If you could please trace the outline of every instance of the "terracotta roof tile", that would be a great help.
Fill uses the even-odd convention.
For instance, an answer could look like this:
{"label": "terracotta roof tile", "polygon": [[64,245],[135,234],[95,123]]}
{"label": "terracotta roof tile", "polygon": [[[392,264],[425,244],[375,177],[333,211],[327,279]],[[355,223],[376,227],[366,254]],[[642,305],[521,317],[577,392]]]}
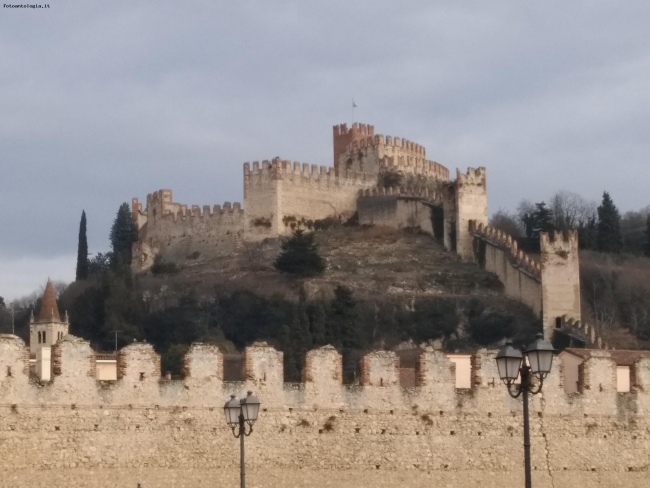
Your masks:
{"label": "terracotta roof tile", "polygon": [[56,301],[56,298],[53,286],[50,280],[48,280],[42,299],[41,309],[36,319],[39,322],[48,322],[52,321],[61,322],[61,320]]}
{"label": "terracotta roof tile", "polygon": [[[638,360],[642,358],[650,358],[650,351],[648,350],[603,350],[612,356],[611,357],[618,366],[631,366]],[[585,360],[590,358],[594,349],[567,348],[565,351]],[[598,351],[604,351],[602,350],[595,350]]]}

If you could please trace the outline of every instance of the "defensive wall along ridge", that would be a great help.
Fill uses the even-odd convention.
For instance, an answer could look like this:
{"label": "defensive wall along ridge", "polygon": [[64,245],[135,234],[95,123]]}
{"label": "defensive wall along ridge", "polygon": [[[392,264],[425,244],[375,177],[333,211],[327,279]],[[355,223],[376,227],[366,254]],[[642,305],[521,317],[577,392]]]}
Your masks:
{"label": "defensive wall along ridge", "polygon": [[[341,355],[329,345],[306,353],[304,383],[283,383],[282,353],[264,344],[253,345],[245,351],[245,382],[223,382],[223,359],[217,347],[195,343],[186,356],[184,380],[161,380],[159,358],[150,345],[137,342],[119,351],[117,382],[95,381],[94,353],[86,342],[68,335],[53,347],[52,381],[42,384],[28,378],[28,351],[21,339],[3,334],[0,338],[0,473],[4,486],[135,486],[135,482],[145,482],[144,486],[208,486],[218,480],[236,480],[239,453],[223,418],[222,407],[229,395],[254,390],[264,404],[253,435],[246,439],[250,486],[297,487],[309,483],[321,486],[364,487],[397,486],[398,479],[410,486],[454,486],[513,487],[522,485],[521,402],[510,398],[498,378],[493,351],[481,350],[473,358],[472,388],[456,389],[453,365],[441,351],[423,350],[417,368],[417,387],[399,387],[398,360],[393,352],[378,351],[367,354],[362,361],[362,386],[341,385]],[[639,359],[631,369],[631,393],[616,393],[616,366],[607,351],[596,351],[580,368],[577,395],[565,393],[560,360],[544,384],[543,394],[533,398],[531,409],[532,453],[535,486],[612,486],[646,487],[650,466],[650,359]]]}
{"label": "defensive wall along ridge", "polygon": [[474,237],[474,253],[476,262],[483,268],[496,274],[504,286],[504,291],[506,295],[527,305],[542,319],[545,338],[549,340],[553,338],[554,331],[559,330],[572,332],[577,331],[583,334],[587,342],[599,348],[608,348],[608,344],[602,338],[596,328],[581,320],[578,237],[575,231],[540,233],[540,259],[534,258],[518,248],[517,240],[502,231],[471,219],[469,223],[470,232]]}

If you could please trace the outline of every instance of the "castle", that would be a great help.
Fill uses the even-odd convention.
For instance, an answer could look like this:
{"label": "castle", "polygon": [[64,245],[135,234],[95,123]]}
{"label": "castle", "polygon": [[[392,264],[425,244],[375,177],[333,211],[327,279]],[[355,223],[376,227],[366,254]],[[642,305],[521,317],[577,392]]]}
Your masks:
{"label": "castle", "polygon": [[[68,334],[68,321],[59,316],[52,284],[47,284],[40,312],[30,325],[30,346],[14,335],[0,335],[0,485],[15,488],[137,486],[160,488],[235,485],[240,456],[220,408],[230,395],[253,389],[262,402],[260,417],[246,443],[248,480],[253,486],[275,488],[318,486],[368,488],[450,486],[514,487],[523,485],[520,400],[510,398],[499,380],[494,351],[482,349],[467,358],[467,366],[439,350],[420,349],[410,384],[404,384],[398,355],[390,351],[368,352],[361,361],[361,385],[342,385],[342,355],[330,345],[306,353],[302,383],[286,383],[283,374],[283,353],[262,342],[245,348],[242,381],[225,381],[223,355],[215,345],[193,344],[184,358],[183,380],[162,377],[160,358],[149,343],[133,343],[113,355],[99,354],[85,341]],[[335,126],[333,168],[301,166],[278,160],[244,165],[244,208],[239,204],[200,209],[173,202],[170,189],[148,195],[146,209],[133,200],[133,212],[140,238],[134,246],[134,268],[145,271],[157,255],[168,257],[194,252],[227,252],[241,242],[281,236],[321,218],[347,219],[356,212],[361,223],[397,227],[417,227],[443,240],[446,249],[498,275],[507,295],[528,305],[542,319],[547,339],[557,330],[580,330],[594,346],[605,347],[596,330],[580,321],[577,233],[541,233],[539,259],[522,252],[515,239],[487,225],[486,169],[469,169],[450,182],[448,169],[426,159],[424,148],[406,140],[375,135],[372,125]],[[626,352],[591,349],[570,352],[556,361],[541,393],[531,401],[531,443],[534,486],[646,487],[650,463],[650,356],[636,353],[619,360]],[[402,185],[392,189],[377,184],[382,175],[396,171],[402,175]]]}
{"label": "castle", "polygon": [[[484,167],[456,170],[455,179],[450,180],[450,171],[441,164],[427,159],[425,147],[402,138],[375,134],[374,126],[354,123],[350,128],[345,124],[333,126],[333,167],[295,163],[278,159],[243,164],[244,206],[239,203],[199,207],[173,202],[171,189],[163,189],[148,195],[145,209],[136,197],[132,202],[132,213],[138,229],[138,240],[133,247],[133,268],[141,272],[152,266],[157,255],[176,261],[194,253],[206,256],[230,253],[244,241],[253,242],[268,238],[288,235],[297,228],[312,226],[315,221],[328,218],[347,220],[356,213],[360,224],[380,225],[398,228],[416,227],[441,239],[446,249],[465,260],[474,261],[500,277],[507,295],[526,304],[543,320],[545,337],[551,339],[555,330],[583,333],[592,344],[603,346],[596,330],[581,322],[577,236],[576,232],[544,234],[540,242],[541,256],[539,262],[518,249],[515,239],[488,227],[486,171]],[[399,175],[397,187],[386,186],[387,176]]]}

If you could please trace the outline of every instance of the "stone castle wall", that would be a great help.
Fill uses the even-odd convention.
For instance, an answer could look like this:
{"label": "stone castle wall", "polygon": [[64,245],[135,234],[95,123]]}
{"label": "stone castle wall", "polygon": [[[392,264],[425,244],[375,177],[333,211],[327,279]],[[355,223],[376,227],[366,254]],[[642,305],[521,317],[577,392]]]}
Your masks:
{"label": "stone castle wall", "polygon": [[[374,135],[374,126],[355,124],[349,129],[343,124],[335,127],[333,141],[335,160],[334,167],[311,165],[279,160],[244,163],[244,210],[239,203],[210,207],[189,206],[173,201],[171,189],[163,189],[148,195],[145,209],[135,197],[132,202],[133,217],[139,232],[138,240],[133,247],[133,265],[137,271],[149,269],[157,255],[163,255],[172,261],[198,253],[210,255],[228,253],[242,241],[253,241],[290,234],[295,223],[304,226],[305,222],[328,218],[348,219],[357,209],[358,191],[376,187],[378,173],[386,168],[421,177],[432,190],[448,179],[449,171],[442,165],[426,160],[424,147],[403,139]],[[339,165],[338,159],[348,159],[348,154],[361,158],[349,164]]]}
{"label": "stone castle wall", "polygon": [[172,201],[172,190],[160,190],[147,196],[147,208],[143,211],[142,206],[137,199],[133,199],[132,211],[139,230],[139,240],[134,246],[133,262],[140,268],[146,269],[153,264],[154,257],[160,253],[173,260],[190,255],[195,252],[211,254],[222,252],[230,252],[237,240],[242,237],[244,226],[244,212],[239,202],[210,206],[187,205]]}
{"label": "stone castle wall", "polygon": [[[399,361],[393,352],[379,351],[366,355],[362,362],[362,386],[341,385],[341,355],[329,345],[309,352],[305,360],[305,383],[283,383],[282,353],[261,343],[245,349],[245,382],[224,383],[221,352],[214,346],[194,345],[186,356],[184,381],[161,380],[159,359],[149,344],[136,343],[120,351],[118,381],[95,381],[94,353],[87,343],[69,335],[54,347],[53,381],[43,384],[31,383],[24,369],[27,347],[17,336],[0,336],[0,477],[3,487],[93,487],[134,486],[143,482],[143,487],[212,486],[235,482],[238,471],[238,444],[226,426],[221,408],[230,395],[255,390],[263,405],[252,435],[246,439],[249,486],[288,488],[310,485],[347,487],[440,486],[521,487],[523,462],[521,401],[511,399],[498,379],[493,351],[479,351],[473,358],[473,388],[455,389],[455,366],[439,351],[422,351],[418,364],[416,388],[399,387]],[[565,393],[559,360],[540,395],[533,398],[531,409],[532,458],[535,486],[614,486],[647,487],[650,447],[650,360],[642,359],[632,366],[632,393],[616,393],[615,364],[604,350],[581,366],[578,395]]]}
{"label": "stone castle wall", "polygon": [[346,171],[336,174],[333,168],[275,160],[252,163],[252,168],[248,162],[244,166],[244,188],[246,212],[245,239],[250,240],[271,236],[286,235],[291,233],[290,222],[323,219],[327,217],[347,219],[356,211],[357,192],[377,185],[376,175]]}
{"label": "stone castle wall", "polygon": [[[501,231],[471,220],[470,226],[473,236],[477,238],[474,243],[476,258],[480,266],[489,271],[496,274],[504,287],[504,291],[507,296],[523,303],[533,310],[538,317],[542,317],[542,287],[541,264],[522,251],[518,249],[517,241],[510,236]],[[548,340],[550,335],[545,334]]]}
{"label": "stone castle wall", "polygon": [[348,170],[361,172],[378,173],[383,170],[389,170],[398,171],[404,174],[418,175],[440,181],[449,181],[449,170],[441,164],[426,159],[424,147],[408,140],[397,137],[374,135],[363,138],[358,138],[350,143],[346,150],[340,153],[337,167],[341,170]]}
{"label": "stone castle wall", "polygon": [[428,188],[420,189],[388,188],[374,188],[362,191],[358,195],[357,205],[359,224],[364,225],[376,225],[389,227],[397,229],[410,228],[417,228],[429,234],[434,235],[432,207],[442,205],[439,194],[430,192]]}

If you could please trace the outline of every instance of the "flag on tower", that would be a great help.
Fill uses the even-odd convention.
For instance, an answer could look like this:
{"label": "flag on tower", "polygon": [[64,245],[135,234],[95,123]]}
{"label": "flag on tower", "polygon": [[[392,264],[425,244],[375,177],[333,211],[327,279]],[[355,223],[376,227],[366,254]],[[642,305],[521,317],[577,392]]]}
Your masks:
{"label": "flag on tower", "polygon": [[352,102],[352,108],[357,108],[357,106],[355,102],[354,101],[353,99]]}

